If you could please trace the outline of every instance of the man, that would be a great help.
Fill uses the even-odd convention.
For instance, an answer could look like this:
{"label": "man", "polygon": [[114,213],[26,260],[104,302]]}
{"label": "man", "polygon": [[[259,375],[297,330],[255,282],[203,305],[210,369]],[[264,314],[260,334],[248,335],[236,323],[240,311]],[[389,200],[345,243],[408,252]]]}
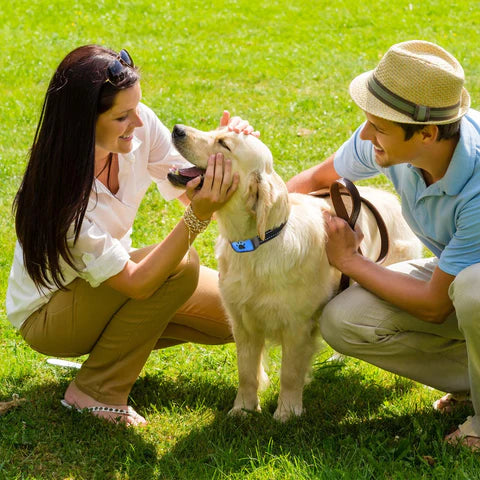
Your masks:
{"label": "man", "polygon": [[289,190],[306,193],[327,186],[340,177],[356,180],[384,173],[392,182],[401,198],[404,216],[412,229],[436,257],[401,263],[387,268],[378,265],[356,253],[362,234],[354,231],[338,217],[326,218],[329,237],[327,252],[330,263],[357,282],[328,303],[321,318],[321,330],[326,341],[339,352],[362,359],[390,371],[447,392],[435,405],[440,411],[450,411],[457,402],[467,402],[469,393],[475,414],[445,439],[452,443],[460,442],[473,449],[480,447],[480,213],[480,113],[470,109],[470,98],[465,88],[463,69],[455,58],[438,46],[425,41],[409,41],[392,46],[375,69],[356,77],[350,85],[350,96],[366,114],[366,121],[338,151],[322,163],[293,177],[288,183]]}

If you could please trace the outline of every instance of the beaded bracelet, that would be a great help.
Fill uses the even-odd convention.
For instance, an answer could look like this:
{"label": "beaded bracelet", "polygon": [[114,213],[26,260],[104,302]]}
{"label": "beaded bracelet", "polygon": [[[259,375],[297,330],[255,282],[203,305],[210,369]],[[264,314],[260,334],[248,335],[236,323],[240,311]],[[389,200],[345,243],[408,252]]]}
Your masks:
{"label": "beaded bracelet", "polygon": [[[205,231],[208,226],[210,222],[210,219],[206,220],[200,220],[195,214],[190,204],[186,209],[183,216],[184,222],[187,228],[188,236],[188,243],[189,249],[191,244],[191,235],[197,235]],[[188,258],[189,261],[189,255]]]}

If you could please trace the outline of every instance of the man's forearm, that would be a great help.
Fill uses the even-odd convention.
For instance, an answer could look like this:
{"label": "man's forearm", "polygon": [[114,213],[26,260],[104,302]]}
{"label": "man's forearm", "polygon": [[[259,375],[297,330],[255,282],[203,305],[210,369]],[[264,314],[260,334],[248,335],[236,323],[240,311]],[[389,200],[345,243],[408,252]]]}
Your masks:
{"label": "man's forearm", "polygon": [[304,193],[306,194],[329,186],[340,177],[335,170],[333,164],[334,155],[332,155],[323,162],[292,177],[287,183],[287,187],[290,192]]}
{"label": "man's forearm", "polygon": [[358,254],[348,258],[350,259],[339,267],[343,272],[363,287],[384,300],[400,308],[425,321],[433,323],[442,323],[453,309],[450,299],[441,289],[435,288],[435,284],[414,278],[408,275],[385,268]]}

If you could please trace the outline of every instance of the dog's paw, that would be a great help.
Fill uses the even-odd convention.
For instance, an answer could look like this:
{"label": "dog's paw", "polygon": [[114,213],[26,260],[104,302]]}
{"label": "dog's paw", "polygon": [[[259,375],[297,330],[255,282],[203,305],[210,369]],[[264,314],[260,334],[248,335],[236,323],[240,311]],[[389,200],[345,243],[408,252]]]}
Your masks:
{"label": "dog's paw", "polygon": [[300,416],[305,412],[301,405],[299,406],[291,406],[288,408],[279,405],[274,413],[273,418],[278,421],[284,423],[291,419]]}
{"label": "dog's paw", "polygon": [[228,413],[229,416],[236,417],[243,417],[247,415],[247,411],[245,409],[238,407],[233,407]]}
{"label": "dog's paw", "polygon": [[259,405],[257,405],[257,407],[253,409],[248,409],[243,407],[235,406],[228,412],[229,417],[230,416],[235,416],[239,417],[242,416],[244,417],[252,413],[260,413],[261,409]]}

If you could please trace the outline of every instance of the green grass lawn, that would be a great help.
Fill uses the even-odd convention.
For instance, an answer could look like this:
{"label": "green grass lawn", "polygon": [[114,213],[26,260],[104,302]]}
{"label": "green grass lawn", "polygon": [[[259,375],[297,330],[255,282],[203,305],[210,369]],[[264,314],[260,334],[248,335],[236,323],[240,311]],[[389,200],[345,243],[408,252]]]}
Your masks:
{"label": "green grass lawn", "polygon": [[[46,365],[45,357],[32,351],[8,324],[3,303],[15,239],[10,205],[19,184],[47,85],[58,63],[74,47],[88,43],[101,43],[118,50],[126,47],[142,71],[143,99],[169,128],[179,122],[207,129],[215,127],[224,108],[250,120],[274,154],[277,171],[286,179],[332,154],[362,120],[362,114],[349,99],[347,88],[354,76],[374,66],[391,44],[415,38],[437,42],[456,56],[464,66],[473,107],[480,107],[480,10],[475,2],[425,0],[421,3],[396,0],[369,2],[356,0],[291,2],[286,0],[263,2],[233,0],[229,2],[109,0],[14,0],[0,9],[0,298],[0,401],[9,400],[15,392],[28,401],[0,418],[0,478],[57,479],[263,479],[480,479],[479,457],[460,448],[447,447],[441,438],[471,411],[465,410],[441,417],[430,406],[439,393],[350,358],[340,365],[326,362],[332,351],[327,346],[317,354],[310,384],[305,388],[305,415],[282,426],[272,419],[278,391],[279,350],[270,352],[271,385],[262,395],[263,413],[240,419],[226,416],[235,396],[237,377],[234,345],[211,347],[185,345],[152,354],[131,395],[131,403],[151,421],[148,427],[134,430],[108,424],[62,409],[59,401],[74,372]],[[152,187],[144,202],[135,226],[134,240],[137,247],[159,241],[176,222],[183,210],[176,202],[166,204]],[[204,264],[214,267],[213,244],[217,229],[214,225],[195,242]],[[384,178],[374,182],[388,187]]]}

